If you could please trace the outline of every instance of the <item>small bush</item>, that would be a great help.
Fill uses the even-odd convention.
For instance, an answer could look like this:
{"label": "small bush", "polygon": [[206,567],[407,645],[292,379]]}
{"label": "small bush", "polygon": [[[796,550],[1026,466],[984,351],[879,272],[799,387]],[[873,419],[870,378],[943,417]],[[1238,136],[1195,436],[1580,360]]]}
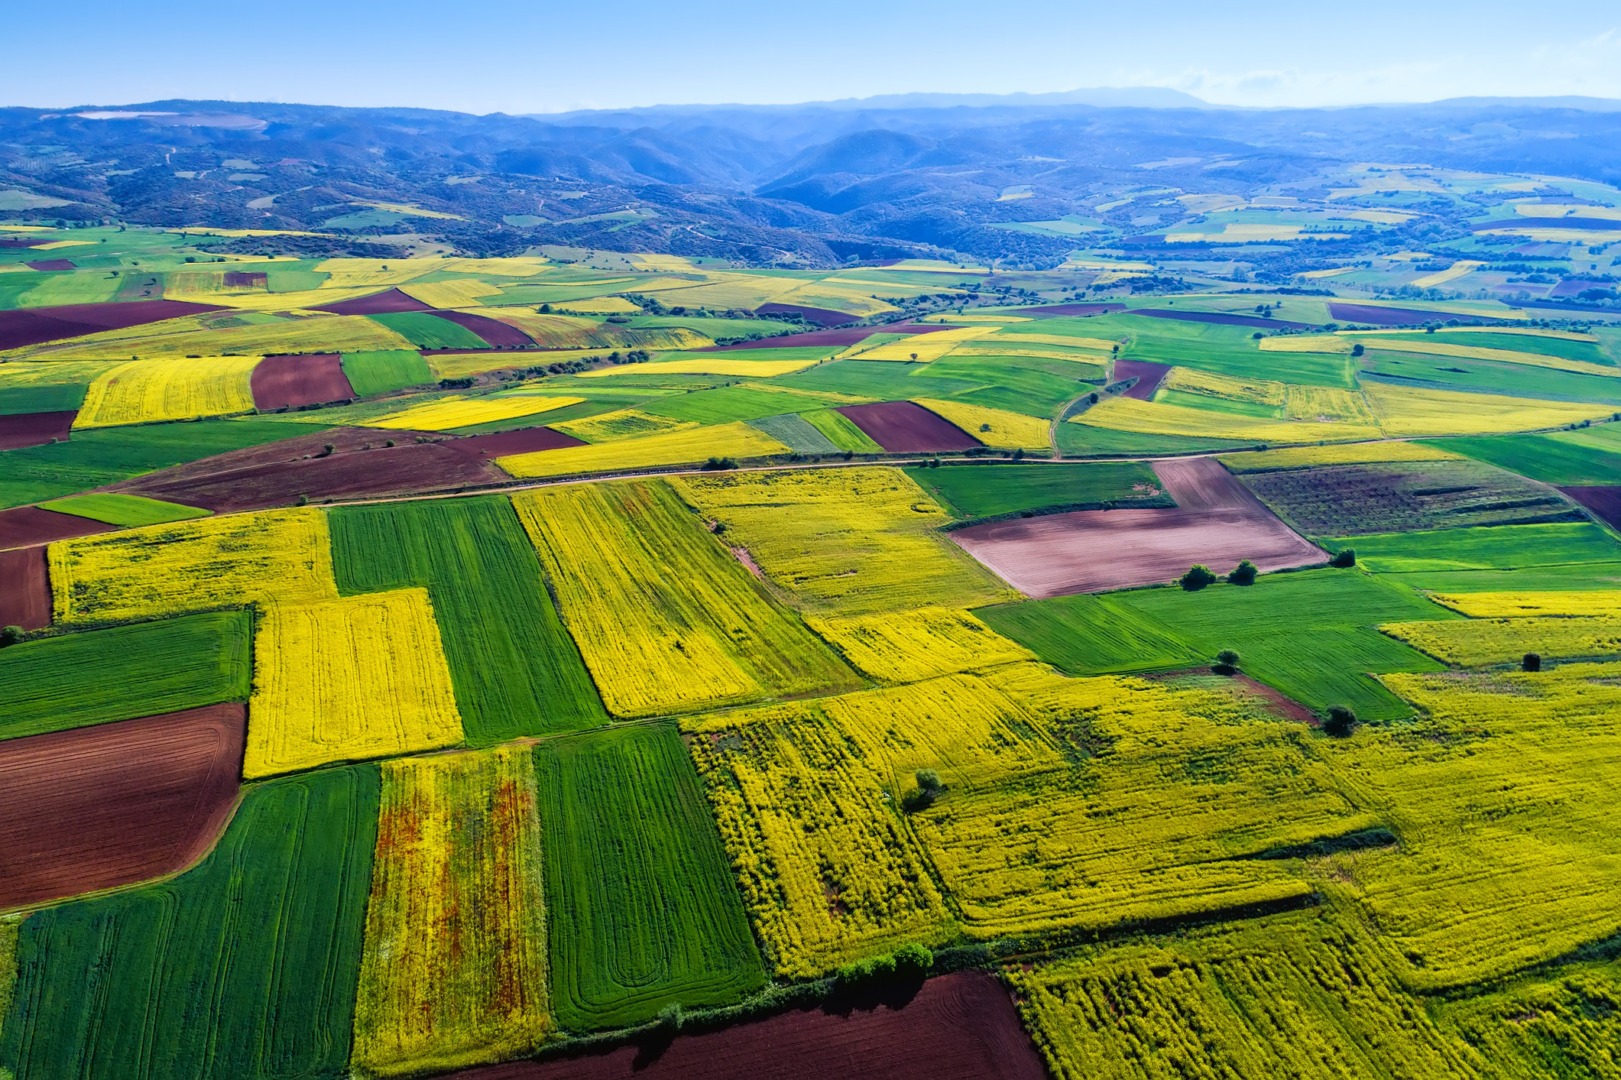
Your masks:
{"label": "small bush", "polygon": [[1232,675],[1238,672],[1241,662],[1240,654],[1236,650],[1224,649],[1218,653],[1213,669],[1216,673],[1224,675]]}
{"label": "small bush", "polygon": [[737,460],[729,457],[717,457],[711,456],[702,467],[703,470],[710,471],[729,470],[738,468]]}
{"label": "small bush", "polygon": [[1541,671],[1542,661],[1540,654],[1533,652],[1529,652],[1523,655],[1521,666],[1523,671],[1528,672],[1537,672]]}
{"label": "small bush", "polygon": [[1245,586],[1253,585],[1258,575],[1258,569],[1250,560],[1243,560],[1227,577],[1228,581],[1234,585]]}
{"label": "small bush", "polygon": [[1203,564],[1196,564],[1177,580],[1185,591],[1198,591],[1216,582],[1218,578],[1216,574]]}
{"label": "small bush", "polygon": [[916,787],[906,794],[903,800],[903,809],[909,813],[916,812],[926,809],[939,799],[945,790],[937,771],[930,769],[918,769],[915,774]]}
{"label": "small bush", "polygon": [[1356,555],[1354,549],[1346,548],[1335,554],[1330,560],[1330,565],[1339,568],[1350,568],[1356,566]]}
{"label": "small bush", "polygon": [[0,632],[0,648],[16,644],[22,641],[25,636],[25,631],[18,625],[6,625]]}
{"label": "small bush", "polygon": [[1345,705],[1331,705],[1327,711],[1327,715],[1322,724],[1323,730],[1332,737],[1342,738],[1351,735],[1357,723],[1357,719],[1353,710]]}

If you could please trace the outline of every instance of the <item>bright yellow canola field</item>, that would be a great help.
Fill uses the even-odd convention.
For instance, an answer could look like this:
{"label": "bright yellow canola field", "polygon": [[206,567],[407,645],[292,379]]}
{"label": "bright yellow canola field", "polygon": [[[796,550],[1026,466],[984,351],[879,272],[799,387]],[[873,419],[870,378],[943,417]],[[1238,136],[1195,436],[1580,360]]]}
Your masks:
{"label": "bright yellow canola field", "polygon": [[183,359],[189,356],[258,356],[280,354],[414,349],[406,339],[366,316],[320,315],[284,319],[269,323],[207,329],[192,318],[127,329],[108,331],[69,341],[12,351],[6,355],[69,355],[74,359]]}
{"label": "bright yellow canola field", "polygon": [[551,411],[584,401],[580,397],[524,396],[503,397],[497,396],[469,397],[457,395],[415,406],[366,421],[363,426],[402,430],[443,431],[455,428],[491,423]]}
{"label": "bright yellow canola field", "polygon": [[806,610],[827,615],[857,615],[934,606],[973,607],[1018,597],[937,531],[950,520],[934,500],[898,469],[876,467],[681,477],[671,481],[690,503],[728,527],[727,540],[743,545],[771,580],[789,592]]}
{"label": "bright yellow canola field", "polygon": [[1528,652],[1547,657],[1600,657],[1621,654],[1621,615],[1602,617],[1532,616],[1393,623],[1380,626],[1381,631],[1450,664],[1472,667],[1517,662]]}
{"label": "bright yellow canola field", "polygon": [[108,370],[90,383],[84,402],[72,426],[86,428],[200,418],[250,412],[255,408],[250,385],[251,373],[261,358],[257,356],[223,356],[188,359],[130,361]]}
{"label": "bright yellow canola field", "polygon": [[462,743],[463,731],[438,630],[426,590],[414,588],[308,603],[269,603],[261,614],[254,646],[255,675],[243,771],[248,780],[331,763],[406,754]]}
{"label": "bright yellow canola field", "polygon": [[673,419],[633,409],[621,409],[615,411],[559,423],[555,429],[590,443],[602,443],[687,430],[698,426],[696,421]]}
{"label": "bright yellow canola field", "polygon": [[765,361],[753,361],[727,358],[724,354],[718,354],[712,359],[687,359],[651,362],[642,364],[612,366],[581,373],[582,378],[599,378],[625,374],[702,374],[764,378],[793,373],[815,365],[818,361],[814,359]]}
{"label": "bright yellow canola field", "polygon": [[[874,283],[829,278],[803,284],[774,298],[776,302],[841,311],[858,318],[866,318],[875,315],[899,310],[892,303],[874,298]],[[892,295],[905,291],[890,286]]]}
{"label": "bright yellow canola field", "polygon": [[987,336],[1000,328],[999,326],[967,326],[905,337],[901,340],[863,349],[859,347],[846,354],[864,360],[910,361],[928,362],[939,359],[964,342]]}
{"label": "bright yellow canola field", "polygon": [[916,402],[952,423],[985,445],[1001,449],[1020,449],[1038,451],[1051,451],[1051,430],[1050,421],[1004,410],[955,401],[919,398]]}
{"label": "bright yellow canola field", "polygon": [[549,1030],[546,930],[542,894],[541,833],[532,756],[527,746],[401,759],[384,763],[382,797],[354,1025],[354,1065],[379,1074],[448,1070],[526,1055],[537,1048]]}
{"label": "bright yellow canola field", "polygon": [[[1312,892],[1297,864],[1254,855],[1368,827],[1374,820],[1332,787],[1327,771],[1304,750],[1300,727],[1266,717],[1225,693],[1118,678],[1066,679],[1037,664],[1014,664],[977,675],[957,675],[898,687],[693,719],[684,724],[726,843],[757,929],[781,973],[802,976],[911,940],[932,941],[961,929],[980,937],[1107,929],[1143,919],[1191,916],[1250,904],[1300,901]],[[931,808],[902,809],[922,767],[937,770],[947,794]],[[943,881],[961,917],[946,907],[935,880]]]}
{"label": "bright yellow canola field", "polygon": [[1443,460],[1456,460],[1458,454],[1413,442],[1387,441],[1381,442],[1286,448],[1282,449],[1221,455],[1219,460],[1231,470],[1239,473],[1279,469],[1302,468],[1324,465]]}
{"label": "bright yellow canola field", "polygon": [[1420,437],[1450,435],[1488,434],[1559,427],[1587,419],[1606,419],[1613,410],[1606,406],[1533,400],[1473,393],[1398,386],[1371,381],[1364,384],[1363,393],[1383,430],[1391,437]]}
{"label": "bright yellow canola field", "polygon": [[790,454],[789,447],[746,424],[739,422],[677,431],[597,445],[573,447],[498,458],[495,463],[516,478],[538,478],[615,471],[626,471],[699,464],[711,457],[754,458]]}
{"label": "bright yellow canola field", "polygon": [[563,620],[573,636],[609,711],[619,716],[652,716],[773,697],[849,688],[857,678],[789,612],[770,600],[763,588],[662,480],[558,487],[518,494],[512,500],[539,554],[557,596]]}
{"label": "bright yellow canola field", "polygon": [[1034,660],[1034,656],[1021,646],[1000,635],[967,611],[935,607],[841,618],[807,617],[807,624],[839,651],[854,667],[876,680],[893,683],[913,682],[954,673]]}
{"label": "bright yellow canola field", "polygon": [[1178,366],[1173,368],[1160,385],[1165,389],[1231,400],[1251,402],[1281,409],[1285,403],[1285,384],[1271,380],[1247,379]]}
{"label": "bright yellow canola field", "polygon": [[1421,289],[1434,288],[1462,278],[1486,265],[1484,262],[1469,260],[1460,260],[1453,263],[1449,268],[1414,279],[1410,284],[1414,287]]}
{"label": "bright yellow canola field", "polygon": [[480,302],[481,298],[500,294],[500,287],[474,278],[426,283],[412,283],[401,286],[400,291],[434,308],[451,309],[482,306]]}
{"label": "bright yellow canola field", "polygon": [[1621,664],[1570,663],[1536,674],[1501,672],[1386,675],[1381,681],[1420,709],[1418,720],[1396,728],[1365,727],[1348,740],[1324,740],[1321,750],[1336,770],[1401,837],[1400,849],[1335,855],[1323,869],[1324,885],[1361,904],[1402,962],[1404,981],[1418,989],[1443,989],[1507,975],[1621,933],[1621,907],[1613,901],[1621,887],[1621,827],[1613,811],[1614,776],[1621,761]]}
{"label": "bright yellow canola field", "polygon": [[1289,420],[1330,421],[1360,425],[1374,425],[1375,419],[1361,393],[1353,390],[1295,385],[1287,385],[1285,389],[1285,415]]}
{"label": "bright yellow canola field", "polygon": [[56,620],[63,622],[136,618],[275,600],[291,602],[317,601],[336,597],[326,518],[322,511],[312,507],[213,517],[60,541],[49,546],[48,554]]}
{"label": "bright yellow canola field", "polygon": [[1232,439],[1271,443],[1292,443],[1365,440],[1382,437],[1378,427],[1346,423],[1299,421],[1267,421],[1217,411],[1111,396],[1068,422],[1089,426],[1148,434]]}
{"label": "bright yellow canola field", "polygon": [[1486,1061],[1432,1020],[1431,1012],[1404,991],[1377,939],[1353,921],[1315,909],[1187,931],[1172,938],[1086,946],[1064,959],[1006,972],[1037,1045],[1058,1080],[1136,1080],[1146,1077],[1186,1080],[1274,1077],[1473,1077],[1490,1073]]}
{"label": "bright yellow canola field", "polygon": [[1526,591],[1522,592],[1487,592],[1463,594],[1432,594],[1431,599],[1462,614],[1473,617],[1519,617],[1558,616],[1621,617],[1621,591]]}

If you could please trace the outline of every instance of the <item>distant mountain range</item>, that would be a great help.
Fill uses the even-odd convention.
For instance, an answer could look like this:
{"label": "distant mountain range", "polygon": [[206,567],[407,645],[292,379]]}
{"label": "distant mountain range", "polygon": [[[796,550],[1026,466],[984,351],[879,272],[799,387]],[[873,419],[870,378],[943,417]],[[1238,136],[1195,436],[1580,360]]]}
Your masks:
{"label": "distant mountain range", "polygon": [[[474,115],[443,111],[180,100],[55,110],[0,108],[0,221],[50,217],[323,234],[274,240],[289,250],[398,250],[425,237],[469,252],[508,253],[543,244],[670,252],[788,265],[948,254],[1039,262],[1063,257],[1075,240],[1007,226],[1068,217],[1107,224],[1121,235],[1154,227],[1178,208],[1174,195],[1251,196],[1264,190],[1311,197],[1353,162],[1377,162],[1621,182],[1621,103],[1588,98],[1460,99],[1430,104],[1284,110],[1217,107],[1165,88],[1098,88],[1054,94],[909,94],[780,106],[675,106],[538,116]],[[1116,195],[1156,191],[1166,207],[1103,210]],[[1446,208],[1411,194],[1402,204],[1445,218]]]}

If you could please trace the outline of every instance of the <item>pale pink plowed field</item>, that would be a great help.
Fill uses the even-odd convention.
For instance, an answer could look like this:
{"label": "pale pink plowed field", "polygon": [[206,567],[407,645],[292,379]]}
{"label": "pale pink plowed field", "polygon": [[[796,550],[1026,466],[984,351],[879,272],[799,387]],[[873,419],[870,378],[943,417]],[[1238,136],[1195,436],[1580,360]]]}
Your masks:
{"label": "pale pink plowed field", "polygon": [[1153,466],[1165,489],[1179,505],[1173,509],[1124,509],[1077,512],[986,524],[950,533],[951,539],[1011,585],[1030,597],[1041,598],[1170,582],[1198,562],[1224,574],[1246,558],[1264,572],[1323,562],[1328,555],[1292,531],[1212,457],[1159,462]]}

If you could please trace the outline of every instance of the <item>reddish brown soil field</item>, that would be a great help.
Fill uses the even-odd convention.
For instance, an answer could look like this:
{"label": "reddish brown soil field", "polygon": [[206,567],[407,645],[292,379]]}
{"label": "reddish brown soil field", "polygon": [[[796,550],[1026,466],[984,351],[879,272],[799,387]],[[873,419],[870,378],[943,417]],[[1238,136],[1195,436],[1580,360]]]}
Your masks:
{"label": "reddish brown soil field", "polygon": [[23,547],[49,543],[57,540],[113,530],[114,526],[71,515],[25,506],[0,511],[0,549]]}
{"label": "reddish brown soil field", "polygon": [[251,389],[255,405],[260,410],[272,410],[353,400],[355,394],[342,368],[339,353],[322,354],[266,356],[254,369],[251,378]]}
{"label": "reddish brown soil field", "polygon": [[182,869],[205,854],[229,818],[238,788],[246,722],[246,707],[240,702],[0,742],[0,908],[18,907],[136,882]]}
{"label": "reddish brown soil field", "polygon": [[435,310],[434,314],[438,317],[459,325],[475,334],[491,346],[497,348],[532,348],[537,344],[516,327],[492,318],[475,314],[444,310]]}
{"label": "reddish brown soil field", "polygon": [[1171,366],[1147,361],[1117,360],[1115,364],[1115,381],[1124,381],[1131,378],[1137,378],[1138,382],[1121,396],[1145,401],[1150,400],[1160,384],[1171,369]]}
{"label": "reddish brown soil field", "polygon": [[1154,467],[1165,489],[1179,505],[1174,509],[1130,509],[1078,512],[988,524],[951,532],[951,539],[1021,592],[1039,598],[1164,583],[1181,575],[1194,563],[1204,563],[1221,574],[1248,558],[1263,572],[1324,562],[1328,555],[1289,529],[1212,457],[1157,462]]}
{"label": "reddish brown soil field", "polygon": [[475,455],[486,460],[502,456],[583,445],[584,441],[546,427],[535,427],[461,438],[451,444],[458,451]]}
{"label": "reddish brown soil field", "polygon": [[226,271],[222,282],[226,288],[264,288],[268,282],[267,272],[260,272]]}
{"label": "reddish brown soil field", "polygon": [[887,452],[905,453],[968,450],[983,445],[970,435],[926,408],[910,402],[885,402],[873,404],[841,407],[837,411],[843,414]]}
{"label": "reddish brown soil field", "polygon": [[223,310],[217,306],[170,300],[147,300],[130,302],[62,306],[0,312],[0,349],[18,348],[115,329],[123,329],[171,319]]}
{"label": "reddish brown soil field", "polygon": [[1462,324],[1486,324],[1504,322],[1502,320],[1463,316],[1416,309],[1391,308],[1347,303],[1330,302],[1329,307],[1331,317],[1338,321],[1380,326],[1391,326],[1417,324],[1434,321],[1448,322],[1455,319]]}
{"label": "reddish brown soil field", "polygon": [[34,547],[0,550],[0,626],[15,625],[27,630],[40,629],[50,625],[52,614],[52,600],[49,588],[46,549],[43,545]]}
{"label": "reddish brown soil field", "polygon": [[76,265],[69,259],[55,259],[32,261],[25,263],[30,269],[43,272],[70,271],[77,269]]}
{"label": "reddish brown soil field", "polygon": [[832,1080],[836,1078],[880,1077],[891,1080],[1047,1080],[1046,1068],[1021,1026],[1010,998],[995,977],[974,971],[928,980],[909,1001],[839,1012],[801,1010],[713,1032],[678,1037],[664,1044],[631,1045],[593,1056],[494,1066],[453,1074],[463,1080],[705,1080]]}
{"label": "reddish brown soil field", "polygon": [[0,238],[0,248],[23,249],[31,248],[43,245],[49,241],[42,239],[16,238]]}
{"label": "reddish brown soil field", "polygon": [[836,326],[855,321],[860,317],[845,312],[791,304],[769,303],[757,308],[757,314],[767,316],[783,314],[800,316],[805,320],[823,327]]}
{"label": "reddish brown soil field", "polygon": [[66,440],[70,436],[72,423],[76,415],[75,411],[0,415],[0,450],[14,449],[45,444],[54,439]]}
{"label": "reddish brown soil field", "polygon": [[1132,309],[1126,314],[1176,321],[1197,322],[1222,325],[1250,327],[1262,329],[1279,328],[1301,330],[1314,328],[1316,324],[1264,318],[1259,316],[1186,310],[1158,309]]}
{"label": "reddish brown soil field", "polygon": [[919,334],[951,329],[947,324],[898,323],[878,326],[866,326],[821,330],[710,347],[699,351],[737,351],[767,348],[812,347],[844,348],[857,343],[875,334]]}
{"label": "reddish brown soil field", "polygon": [[1614,528],[1621,529],[1621,487],[1613,486],[1573,486],[1558,489]]}
{"label": "reddish brown soil field", "polygon": [[350,315],[366,315],[435,310],[431,306],[413,298],[396,288],[365,296],[338,302],[315,309],[335,314]]}
{"label": "reddish brown soil field", "polygon": [[1019,314],[1054,316],[1080,316],[1084,317],[1125,310],[1125,305],[1117,303],[1074,303],[1070,304],[1047,305],[1023,309]]}
{"label": "reddish brown soil field", "polygon": [[[221,512],[259,509],[294,504],[301,495],[316,503],[324,499],[439,491],[511,480],[472,449],[462,449],[460,440],[414,432],[355,428],[328,431],[228,453],[145,475],[115,486],[113,490],[132,492]],[[332,454],[324,454],[325,444],[334,446]],[[418,444],[417,437],[433,440]]]}

